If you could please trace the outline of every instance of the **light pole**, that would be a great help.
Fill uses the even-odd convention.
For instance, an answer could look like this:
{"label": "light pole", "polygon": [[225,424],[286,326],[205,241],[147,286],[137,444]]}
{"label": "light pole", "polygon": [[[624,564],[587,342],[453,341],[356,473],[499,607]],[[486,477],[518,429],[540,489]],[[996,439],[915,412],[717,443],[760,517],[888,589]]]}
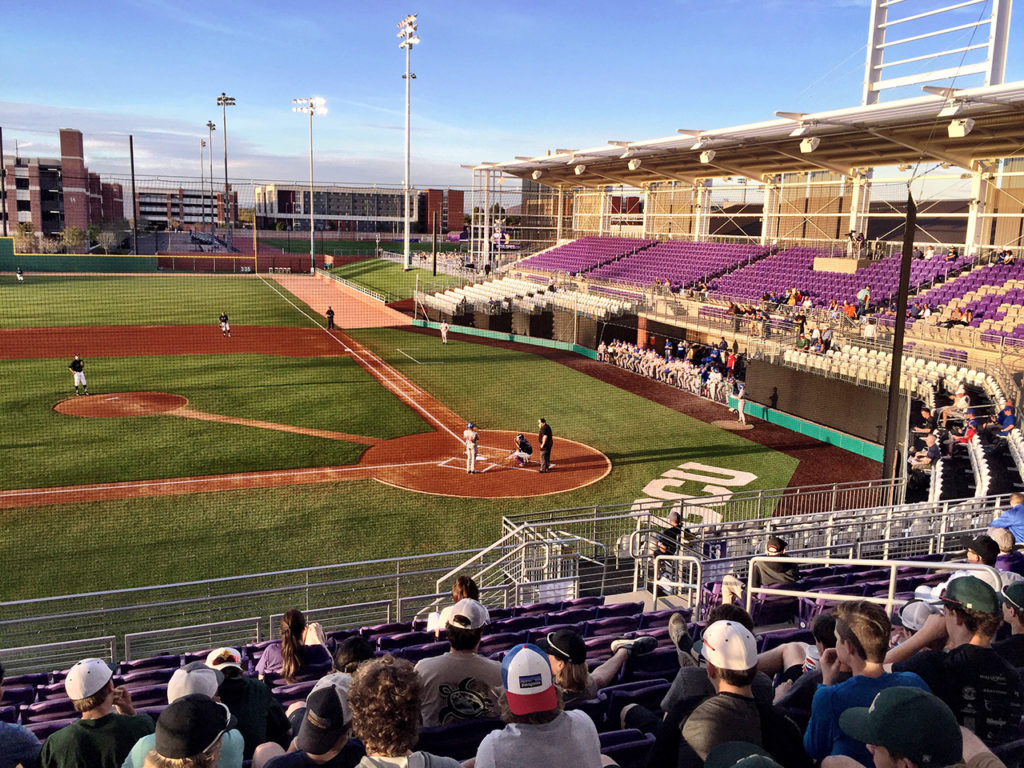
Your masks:
{"label": "light pole", "polygon": [[227,221],[227,233],[226,240],[229,251],[232,246],[232,221],[228,180],[228,168],[226,134],[226,107],[236,105],[235,99],[226,95],[223,91],[217,98],[217,105],[222,106],[222,124],[224,164],[224,194],[225,218]]}
{"label": "light pole", "polygon": [[294,112],[308,113],[309,121],[309,211],[311,274],[315,271],[314,187],[313,162],[313,118],[314,114],[324,115],[328,112],[323,97],[306,97],[292,100]]}
{"label": "light pole", "polygon": [[405,156],[404,201],[404,247],[403,268],[406,272],[411,269],[410,239],[410,93],[411,80],[416,76],[410,72],[410,59],[412,47],[421,41],[417,35],[417,14],[413,14],[406,17],[397,25],[400,30],[397,35],[401,40],[400,47],[405,50],[405,73],[403,77],[405,81]]}
{"label": "light pole", "polygon": [[212,133],[216,128],[215,124],[211,121],[207,121],[207,125],[209,132],[209,169],[210,191],[210,232],[211,236],[215,236],[214,212],[213,172],[212,159]]}
{"label": "light pole", "polygon": [[201,181],[200,191],[201,213],[201,229],[205,229],[206,219],[206,209],[204,201],[205,194],[204,161],[204,152],[206,145],[206,140],[202,139],[200,141],[200,159]]}

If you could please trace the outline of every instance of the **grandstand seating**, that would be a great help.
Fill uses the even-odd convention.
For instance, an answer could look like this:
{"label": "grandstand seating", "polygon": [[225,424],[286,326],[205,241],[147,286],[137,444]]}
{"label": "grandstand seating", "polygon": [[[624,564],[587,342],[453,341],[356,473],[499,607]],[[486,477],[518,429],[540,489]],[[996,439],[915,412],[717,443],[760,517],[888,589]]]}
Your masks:
{"label": "grandstand seating", "polygon": [[974,318],[969,325],[988,335],[1024,339],[1024,262],[1009,266],[991,265],[978,268],[921,294],[916,298],[932,307],[943,307],[942,311],[932,317],[933,322],[940,322],[947,319],[956,305],[962,310],[970,309]]}
{"label": "grandstand seating", "polygon": [[615,296],[572,290],[556,289],[527,280],[505,276],[495,280],[448,290],[442,293],[423,297],[423,302],[430,307],[451,315],[458,314],[460,306],[479,311],[489,311],[503,302],[510,304],[518,310],[527,312],[542,311],[555,307],[567,310],[575,310],[601,319],[636,310],[628,294]]}
{"label": "grandstand seating", "polygon": [[542,270],[552,272],[566,272],[570,274],[579,274],[654,244],[657,241],[628,238],[619,238],[591,236],[585,237],[527,258],[517,263],[517,268]]}
{"label": "grandstand seating", "polygon": [[764,253],[766,247],[755,244],[739,244],[707,243],[692,241],[666,241],[655,245],[594,269],[586,276],[598,279],[611,280],[640,285],[650,285],[658,281],[667,281],[673,291],[677,291],[702,279],[707,280],[748,262]]}

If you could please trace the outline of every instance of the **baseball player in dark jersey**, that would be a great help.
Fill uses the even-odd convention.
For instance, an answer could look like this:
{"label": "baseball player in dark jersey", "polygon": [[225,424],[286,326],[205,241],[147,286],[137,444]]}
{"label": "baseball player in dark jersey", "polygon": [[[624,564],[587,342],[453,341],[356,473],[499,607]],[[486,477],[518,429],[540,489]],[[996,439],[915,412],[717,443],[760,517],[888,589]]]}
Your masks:
{"label": "baseball player in dark jersey", "polygon": [[79,385],[81,385],[85,395],[89,394],[87,388],[86,378],[84,374],[84,362],[77,353],[67,368],[72,372],[75,391],[76,396],[82,394],[79,391]]}
{"label": "baseball player in dark jersey", "polygon": [[222,311],[219,317],[220,326],[222,331],[222,335],[227,337],[231,337],[231,332],[227,313],[224,311]]}

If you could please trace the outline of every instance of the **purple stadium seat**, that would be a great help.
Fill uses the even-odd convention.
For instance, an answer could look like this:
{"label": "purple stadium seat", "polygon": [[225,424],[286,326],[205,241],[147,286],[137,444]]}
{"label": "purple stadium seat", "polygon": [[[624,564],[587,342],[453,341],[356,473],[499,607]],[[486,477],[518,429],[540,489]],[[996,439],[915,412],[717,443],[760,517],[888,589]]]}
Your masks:
{"label": "purple stadium seat", "polygon": [[633,703],[639,704],[654,711],[658,711],[662,699],[671,686],[667,680],[641,680],[632,682],[623,683],[603,688],[600,692],[607,698],[607,707],[604,714],[603,721],[609,729],[619,729],[619,714],[626,705]]}
{"label": "purple stadium seat", "polygon": [[650,653],[633,657],[628,662],[623,668],[623,681],[658,680],[672,681],[679,669],[678,653],[675,648],[669,647],[655,649]]}
{"label": "purple stadium seat", "polygon": [[[67,694],[63,682],[55,683],[37,686],[33,691],[35,700],[43,701],[44,700],[67,698]],[[31,701],[24,703],[31,703]]]}
{"label": "purple stadium seat", "polygon": [[585,629],[585,637],[591,637],[601,635],[611,635],[619,636],[636,631],[640,620],[638,615],[630,616],[616,616],[600,619],[594,619],[586,622]]}
{"label": "purple stadium seat", "polygon": [[281,704],[286,707],[293,702],[298,701],[304,701],[316,684],[317,680],[310,680],[289,684],[277,685],[270,690]]}
{"label": "purple stadium seat", "polygon": [[644,606],[644,602],[625,602],[627,603],[609,604],[597,607],[597,613],[595,618],[600,618],[628,616],[635,616],[643,612]]}
{"label": "purple stadium seat", "polygon": [[645,734],[635,729],[620,730],[600,733],[601,753],[612,759],[622,768],[643,768],[647,763],[648,756],[656,738],[653,734]]}
{"label": "purple stadium seat", "polygon": [[441,655],[449,650],[449,642],[435,642],[417,646],[408,647],[396,650],[394,655],[407,659],[413,664],[422,659]]}
{"label": "purple stadium seat", "polygon": [[153,705],[167,705],[167,684],[137,684],[133,686],[126,686],[131,695],[133,704],[136,708]]}
{"label": "purple stadium seat", "polygon": [[563,610],[582,607],[595,607],[603,604],[605,598],[597,596],[589,596],[585,597],[581,597],[563,602],[562,607]]}
{"label": "purple stadium seat", "polygon": [[361,635],[372,643],[378,638],[382,636],[408,632],[412,631],[412,621],[408,622],[395,622],[363,627],[358,630]]}
{"label": "purple stadium seat", "polygon": [[574,631],[582,637],[584,632],[584,623],[578,623],[576,624],[558,624],[539,627],[528,630],[527,634],[528,636],[526,642],[536,643],[539,639],[544,638],[550,633],[562,630],[570,630]]}
{"label": "purple stadium seat", "polygon": [[546,618],[545,624],[552,624],[575,623],[586,621],[596,617],[597,607],[578,607],[549,613]]}
{"label": "purple stadium seat", "polygon": [[810,629],[800,628],[794,628],[792,629],[785,629],[768,631],[758,635],[758,642],[759,652],[763,653],[787,642],[797,642],[814,643],[813,635]]}
{"label": "purple stadium seat", "polygon": [[13,705],[15,706],[32,703],[36,697],[36,688],[30,685],[14,685],[8,686],[5,682],[0,699],[0,705]]}
{"label": "purple stadium seat", "polygon": [[668,609],[657,611],[646,612],[640,615],[639,630],[650,628],[663,627],[667,627],[670,619],[673,614],[678,613],[682,614],[686,622],[690,621],[692,617],[692,610],[688,609]]}
{"label": "purple stadium seat", "polygon": [[48,736],[80,719],[76,715],[75,717],[36,721],[30,722],[22,722],[26,727],[33,732],[40,741],[45,741]]}
{"label": "purple stadium seat", "polygon": [[755,626],[760,626],[790,622],[797,615],[798,607],[797,600],[792,597],[768,595],[763,593],[754,595],[751,606],[751,615]]}
{"label": "purple stadium seat", "polygon": [[134,671],[158,668],[162,669],[167,668],[173,670],[181,665],[181,656],[177,654],[165,655],[154,656],[128,661],[121,661],[116,670],[118,674],[126,675]]}
{"label": "purple stadium seat", "polygon": [[20,706],[21,720],[23,724],[67,718],[76,715],[72,701],[68,698],[59,699],[56,698]]}
{"label": "purple stadium seat", "polygon": [[401,632],[391,635],[382,635],[377,638],[377,645],[379,650],[384,651],[392,651],[396,649],[433,642],[436,638],[433,632],[421,631],[412,631],[408,632]]}
{"label": "purple stadium seat", "polygon": [[120,676],[122,685],[167,683],[172,676],[176,668],[145,668],[126,673]]}
{"label": "purple stadium seat", "polygon": [[35,686],[47,684],[49,680],[48,674],[44,672],[38,673],[30,673],[6,676],[4,679],[5,686]]}
{"label": "purple stadium seat", "polygon": [[502,632],[483,636],[478,651],[481,655],[488,656],[499,651],[505,651],[517,644],[528,642],[528,635],[526,631],[520,632]]}
{"label": "purple stadium seat", "polygon": [[546,615],[562,609],[562,602],[542,602],[518,607],[514,609],[514,615],[519,616],[525,616]]}
{"label": "purple stadium seat", "polygon": [[610,648],[611,644],[621,636],[612,634],[594,637],[585,637],[584,642],[587,648],[587,656],[588,664],[594,661],[600,661],[607,660],[612,654]]}
{"label": "purple stadium seat", "polygon": [[494,633],[501,632],[520,632],[547,624],[545,616],[523,616],[521,617],[512,617],[496,621],[492,621],[488,628]]}
{"label": "purple stadium seat", "polygon": [[576,700],[566,705],[566,710],[579,710],[587,713],[598,728],[602,727],[604,714],[607,709],[607,699],[600,691],[595,698],[587,700]]}
{"label": "purple stadium seat", "polygon": [[505,723],[495,718],[482,718],[480,719],[466,720],[442,726],[423,728],[415,749],[425,751],[436,755],[448,757],[461,761],[474,757],[483,738],[492,731],[503,728]]}

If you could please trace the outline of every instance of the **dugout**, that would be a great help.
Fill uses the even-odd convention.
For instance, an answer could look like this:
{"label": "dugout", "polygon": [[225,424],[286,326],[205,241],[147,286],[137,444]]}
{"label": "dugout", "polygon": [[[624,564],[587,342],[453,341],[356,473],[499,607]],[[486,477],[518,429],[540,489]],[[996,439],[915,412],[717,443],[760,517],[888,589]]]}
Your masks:
{"label": "dugout", "polygon": [[547,311],[532,313],[521,311],[513,311],[511,321],[512,333],[517,335],[548,339],[553,337],[553,312]]}
{"label": "dugout", "polygon": [[477,310],[472,313],[472,326],[479,329],[507,333],[512,333],[512,313],[508,312],[488,313],[490,312]]}
{"label": "dugout", "polygon": [[578,313],[572,310],[555,309],[552,313],[552,338],[557,341],[575,344],[593,349],[597,347],[598,341],[598,321],[593,317]]}

